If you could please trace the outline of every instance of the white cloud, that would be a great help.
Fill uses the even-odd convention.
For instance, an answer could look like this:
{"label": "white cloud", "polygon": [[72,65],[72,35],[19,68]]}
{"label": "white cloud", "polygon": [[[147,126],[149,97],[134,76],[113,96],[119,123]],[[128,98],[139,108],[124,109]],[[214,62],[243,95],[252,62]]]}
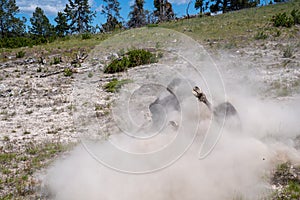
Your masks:
{"label": "white cloud", "polygon": [[192,1],[190,0],[169,0],[170,3],[179,5],[184,4],[188,4],[188,2]]}
{"label": "white cloud", "polygon": [[56,15],[58,11],[62,11],[67,3],[67,0],[31,0],[33,1],[25,0],[17,0],[16,3],[19,8],[21,13],[24,13],[31,14],[35,11],[36,7],[40,7],[45,13],[47,15]]}

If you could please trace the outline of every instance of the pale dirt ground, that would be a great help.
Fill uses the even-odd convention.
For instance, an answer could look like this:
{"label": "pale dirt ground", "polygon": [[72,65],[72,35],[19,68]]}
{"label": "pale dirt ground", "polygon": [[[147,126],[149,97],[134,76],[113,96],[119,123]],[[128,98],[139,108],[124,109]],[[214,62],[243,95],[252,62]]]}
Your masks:
{"label": "pale dirt ground", "polygon": [[[102,86],[113,78],[134,80],[132,84],[128,84],[125,89],[129,91],[134,90],[142,84],[155,82],[165,86],[172,78],[179,75],[185,78],[197,78],[199,70],[203,70],[203,76],[216,72],[207,69],[207,62],[210,67],[217,65],[220,69],[222,75],[227,81],[226,83],[230,84],[228,77],[245,81],[254,87],[259,82],[261,86],[259,90],[262,98],[276,98],[282,100],[299,97],[300,82],[299,53],[299,41],[292,41],[280,43],[269,41],[264,42],[258,41],[255,47],[246,47],[242,49],[219,50],[209,54],[202,46],[195,45],[195,41],[172,31],[146,28],[142,30],[133,30],[122,33],[104,42],[93,50],[86,61],[77,69],[77,73],[70,77],[65,77],[62,73],[42,78],[38,76],[70,65],[65,63],[54,65],[33,63],[29,64],[24,61],[26,58],[15,61],[10,61],[0,64],[0,139],[0,152],[12,152],[24,155],[28,154],[26,149],[30,143],[41,144],[52,142],[56,142],[64,144],[78,143],[83,135],[92,138],[105,138],[118,129],[115,125],[115,119],[111,112],[114,102],[119,99],[118,94],[106,93]],[[127,72],[114,75],[107,75],[102,72],[104,66],[113,55],[132,47],[139,48],[157,49],[164,53],[164,57],[158,63],[131,69]],[[16,189],[14,185],[2,184],[0,196],[10,193],[15,193]],[[293,46],[293,56],[289,58],[284,58],[282,48],[289,45]],[[17,161],[12,171],[19,171],[24,169],[28,161]],[[2,182],[9,178],[10,174],[5,174],[2,169],[0,175]],[[38,175],[29,175],[34,179],[38,179],[43,170]],[[12,167],[1,162],[1,168]],[[240,68],[240,74],[235,74],[236,68]],[[156,96],[152,96],[147,100],[152,101]],[[143,117],[148,120],[146,110]],[[38,186],[43,180],[36,180]],[[39,190],[33,196],[39,197]],[[37,72],[40,67],[43,72]],[[31,198],[25,195],[25,199]],[[211,80],[207,80],[209,85]]]}

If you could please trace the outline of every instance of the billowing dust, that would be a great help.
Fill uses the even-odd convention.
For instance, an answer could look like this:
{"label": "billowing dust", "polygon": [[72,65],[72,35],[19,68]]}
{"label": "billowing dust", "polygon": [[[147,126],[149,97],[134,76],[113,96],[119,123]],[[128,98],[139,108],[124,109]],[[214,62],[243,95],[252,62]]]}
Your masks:
{"label": "billowing dust", "polygon": [[[198,101],[192,94],[192,88],[196,85],[200,86],[214,106],[220,103],[214,98],[220,89],[218,84],[210,84],[209,89],[191,72],[185,71],[183,84],[174,89],[181,109],[177,110],[170,106],[158,106],[157,110],[159,118],[154,125],[148,105],[158,97],[163,98],[170,95],[165,87],[148,85],[143,89],[137,80],[133,85],[126,85],[122,90],[126,89],[138,92],[121,93],[119,102],[114,105],[112,113],[119,129],[106,140],[98,141],[84,141],[66,157],[58,160],[50,167],[44,182],[43,192],[47,192],[50,198],[62,200],[67,199],[140,200],[181,200],[260,199],[268,195],[273,191],[270,182],[270,174],[277,164],[289,160],[295,164],[299,164],[300,159],[299,152],[299,125],[300,102],[298,96],[292,99],[284,100],[261,98],[258,90],[260,82],[254,87],[234,77],[243,77],[238,75],[238,69],[233,69],[229,71],[235,75],[223,73],[222,77],[224,82],[226,99],[232,103],[239,113],[233,124],[229,120],[217,122],[204,104]],[[167,84],[173,80],[163,72],[157,79]],[[215,83],[213,75],[205,74],[206,80]],[[164,66],[150,66],[151,70],[156,67],[161,70]],[[133,69],[127,73],[139,73]],[[130,96],[129,101],[126,96]],[[238,127],[234,123],[239,123]]]}
{"label": "billowing dust", "polygon": [[[110,200],[122,199],[126,200],[143,199],[166,199],[232,199],[241,197],[245,199],[258,199],[270,193],[271,189],[269,182],[269,176],[271,171],[278,163],[286,161],[299,162],[299,152],[294,139],[299,135],[299,117],[300,107],[299,102],[293,101],[263,100],[248,96],[235,94],[229,94],[232,99],[231,103],[235,106],[239,113],[241,128],[237,129],[231,127],[215,128],[220,127],[220,123],[214,122],[209,110],[192,96],[185,98],[181,103],[182,112],[170,111],[162,128],[151,132],[149,127],[130,130],[129,125],[124,132],[113,134],[108,141],[97,142],[90,144],[79,145],[67,158],[59,160],[50,168],[45,183],[54,199],[105,199]],[[112,144],[129,154],[134,153],[146,154],[143,159],[128,156],[124,156],[117,151],[112,151],[112,146],[104,143]],[[157,159],[148,158],[147,153],[153,154]],[[209,134],[215,135],[211,139]],[[87,148],[93,152],[88,153]],[[138,109],[136,115],[140,115]],[[170,121],[176,123],[172,125]]]}

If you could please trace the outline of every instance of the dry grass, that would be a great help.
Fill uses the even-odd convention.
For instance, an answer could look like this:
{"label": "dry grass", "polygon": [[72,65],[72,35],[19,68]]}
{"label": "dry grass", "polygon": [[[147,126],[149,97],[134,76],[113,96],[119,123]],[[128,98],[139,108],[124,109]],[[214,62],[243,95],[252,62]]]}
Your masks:
{"label": "dry grass", "polygon": [[[244,46],[249,44],[255,40],[255,35],[260,32],[264,33],[272,39],[297,38],[299,37],[299,27],[295,26],[291,28],[276,28],[272,26],[271,21],[272,16],[283,11],[289,13],[294,9],[300,9],[300,0],[290,2],[242,10],[209,17],[196,18],[174,22],[170,22],[158,25],[162,27],[173,29],[177,31],[182,32],[203,43],[207,42],[212,43],[224,43],[221,47],[232,46]],[[280,32],[280,35],[277,33]]]}

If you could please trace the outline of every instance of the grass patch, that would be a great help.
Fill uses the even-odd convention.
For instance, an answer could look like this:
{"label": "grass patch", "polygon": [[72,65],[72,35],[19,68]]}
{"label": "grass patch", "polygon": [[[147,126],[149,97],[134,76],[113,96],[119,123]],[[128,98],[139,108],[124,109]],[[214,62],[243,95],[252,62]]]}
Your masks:
{"label": "grass patch", "polygon": [[158,27],[158,24],[147,24],[147,27],[150,28]]}
{"label": "grass patch", "polygon": [[50,64],[50,65],[54,64],[54,65],[58,64],[62,62],[61,57],[53,57],[53,59]]}
{"label": "grass patch", "polygon": [[14,153],[0,153],[0,161],[1,165],[3,165],[8,162],[10,162],[14,159],[16,158],[16,154]]}
{"label": "grass patch", "polygon": [[[2,176],[0,180],[0,188],[4,190],[1,193],[2,197],[0,199],[28,199],[29,195],[34,194],[39,184],[33,180],[32,177],[35,171],[43,167],[47,166],[54,157],[63,152],[71,148],[72,146],[67,146],[60,143],[43,143],[37,144],[30,141],[25,147],[25,152],[5,153],[0,152],[0,166],[1,172],[6,176]],[[14,191],[10,193],[6,191],[8,191]],[[18,169],[17,171],[11,169]],[[11,190],[5,190],[9,188]],[[26,165],[23,163],[26,162]],[[8,143],[5,145],[9,145]]]}
{"label": "grass patch", "polygon": [[300,180],[292,174],[297,173],[299,173],[300,169],[299,168],[291,167],[291,163],[287,162],[278,165],[272,179],[274,185],[283,187],[283,188],[276,191],[274,193],[271,199],[274,200],[289,200],[300,199]]}
{"label": "grass patch", "polygon": [[110,92],[113,93],[118,91],[124,84],[130,83],[133,81],[128,79],[121,80],[119,81],[120,80],[113,78],[115,79],[113,79],[108,83],[104,85],[104,89],[106,92]]}
{"label": "grass patch", "polygon": [[257,32],[257,34],[253,37],[257,40],[263,40],[268,38],[268,36],[264,31],[261,31]]}
{"label": "grass patch", "polygon": [[26,53],[25,52],[21,50],[22,51],[18,51],[16,54],[16,58],[23,58],[24,57]]}
{"label": "grass patch", "polygon": [[82,39],[83,40],[87,40],[92,38],[92,34],[88,33],[85,33],[81,35]]}
{"label": "grass patch", "polygon": [[63,72],[64,76],[69,77],[73,75],[72,69],[69,68],[65,68],[64,70],[64,74]]}

